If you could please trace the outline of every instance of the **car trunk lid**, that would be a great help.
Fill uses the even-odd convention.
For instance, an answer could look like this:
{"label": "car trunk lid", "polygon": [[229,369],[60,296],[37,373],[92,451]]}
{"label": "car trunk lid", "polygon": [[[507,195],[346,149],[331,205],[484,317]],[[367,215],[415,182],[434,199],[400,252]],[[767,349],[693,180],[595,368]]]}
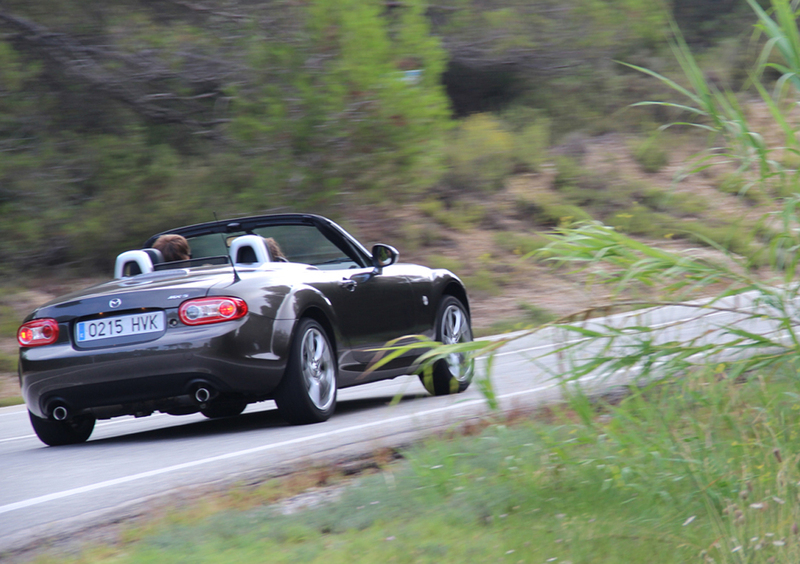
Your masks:
{"label": "car trunk lid", "polygon": [[159,271],[134,277],[118,279],[94,286],[62,297],[39,308],[35,313],[35,318],[54,318],[60,322],[94,315],[123,313],[138,310],[164,310],[176,308],[187,299],[206,296],[212,287],[225,281],[233,280],[232,267],[224,266]]}

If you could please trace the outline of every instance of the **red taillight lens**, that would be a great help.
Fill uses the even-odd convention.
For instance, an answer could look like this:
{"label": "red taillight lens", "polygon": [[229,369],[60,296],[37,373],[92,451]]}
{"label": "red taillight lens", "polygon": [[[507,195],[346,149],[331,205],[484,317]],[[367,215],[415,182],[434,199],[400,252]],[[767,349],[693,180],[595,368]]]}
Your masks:
{"label": "red taillight lens", "polygon": [[187,325],[198,325],[215,323],[237,319],[242,317],[247,314],[248,310],[245,302],[239,298],[225,297],[208,297],[189,300],[181,304],[178,311],[181,321]]}
{"label": "red taillight lens", "polygon": [[59,329],[57,321],[53,319],[36,319],[23,324],[18,330],[17,336],[19,345],[25,347],[32,347],[46,345],[54,343],[58,339]]}

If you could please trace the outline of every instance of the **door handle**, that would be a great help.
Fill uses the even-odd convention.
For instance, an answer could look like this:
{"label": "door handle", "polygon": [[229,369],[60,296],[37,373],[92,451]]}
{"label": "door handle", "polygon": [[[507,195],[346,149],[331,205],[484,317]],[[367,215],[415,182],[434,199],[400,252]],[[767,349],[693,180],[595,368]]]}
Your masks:
{"label": "door handle", "polygon": [[340,286],[347,290],[351,292],[353,292],[357,286],[358,285],[356,281],[351,279],[344,279],[339,282]]}

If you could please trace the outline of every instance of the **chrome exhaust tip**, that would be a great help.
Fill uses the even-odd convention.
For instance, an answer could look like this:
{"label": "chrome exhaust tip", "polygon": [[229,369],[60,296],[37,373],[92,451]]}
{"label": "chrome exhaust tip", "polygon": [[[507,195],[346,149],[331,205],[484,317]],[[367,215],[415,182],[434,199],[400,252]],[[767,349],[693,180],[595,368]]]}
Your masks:
{"label": "chrome exhaust tip", "polygon": [[209,401],[211,397],[211,392],[207,388],[203,387],[199,387],[195,392],[194,397],[197,402],[203,404]]}
{"label": "chrome exhaust tip", "polygon": [[69,414],[67,408],[62,405],[58,405],[52,409],[52,417],[57,421],[62,421],[66,420]]}

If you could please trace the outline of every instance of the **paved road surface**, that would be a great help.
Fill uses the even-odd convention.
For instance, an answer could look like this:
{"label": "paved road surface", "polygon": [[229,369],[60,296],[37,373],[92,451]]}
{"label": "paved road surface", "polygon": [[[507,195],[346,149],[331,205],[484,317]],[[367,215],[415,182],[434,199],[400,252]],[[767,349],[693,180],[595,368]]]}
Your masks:
{"label": "paved road surface", "polygon": [[[488,409],[475,384],[464,394],[448,397],[429,397],[415,376],[340,391],[337,413],[328,422],[309,426],[289,427],[280,420],[272,402],[251,405],[241,417],[210,421],[199,415],[176,417],[161,414],[139,419],[130,417],[98,422],[89,443],[56,448],[44,446],[32,432],[24,406],[0,409],[0,552],[20,547],[45,536],[68,533],[130,511],[142,510],[152,500],[185,488],[205,488],[211,484],[269,476],[319,460],[344,459],[371,452],[381,447],[402,445],[425,434],[486,414]],[[496,354],[492,378],[502,410],[527,409],[559,398],[559,386],[550,376],[563,368],[564,358],[547,354],[566,339],[554,330],[545,330],[507,342]],[[714,329],[736,319],[731,313],[707,313],[690,324],[681,321],[698,316],[696,308],[672,307],[639,314],[609,318],[615,325],[642,324],[662,326],[664,339],[705,333],[707,338],[726,338]],[[619,383],[630,375],[590,376],[585,382],[596,390]],[[774,330],[766,321],[748,327],[765,333]],[[398,405],[390,405],[391,399],[400,393],[403,399]]]}

